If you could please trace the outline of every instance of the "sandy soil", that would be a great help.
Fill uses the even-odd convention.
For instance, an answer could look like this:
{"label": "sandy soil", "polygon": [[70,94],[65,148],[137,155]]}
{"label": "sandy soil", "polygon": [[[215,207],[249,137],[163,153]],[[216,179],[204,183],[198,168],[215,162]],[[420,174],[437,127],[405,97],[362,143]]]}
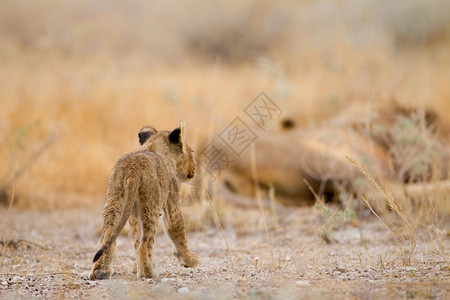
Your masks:
{"label": "sandy soil", "polygon": [[[100,210],[82,210],[43,212],[26,212],[1,210],[0,214],[5,237],[2,248],[0,283],[0,298],[116,298],[120,299],[159,298],[220,299],[234,298],[269,299],[307,299],[330,298],[334,299],[421,298],[450,299],[450,265],[447,255],[437,251],[427,236],[418,234],[416,251],[410,266],[401,265],[401,255],[390,234],[376,218],[366,217],[357,224],[347,225],[333,233],[333,242],[327,243],[317,234],[323,223],[313,208],[293,208],[285,211],[279,217],[279,222],[269,230],[270,251],[264,226],[259,229],[234,229],[229,226],[224,229],[231,251],[232,265],[221,231],[215,228],[200,232],[188,233],[189,246],[201,258],[197,269],[187,269],[179,266],[172,254],[170,240],[160,233],[156,240],[155,256],[160,276],[156,279],[137,279],[131,272],[134,255],[131,239],[127,231],[119,237],[112,279],[102,281],[89,281],[85,276],[89,270],[99,240]],[[443,247],[450,248],[450,239],[447,235],[443,242]],[[244,214],[248,211],[233,208],[236,214]]]}

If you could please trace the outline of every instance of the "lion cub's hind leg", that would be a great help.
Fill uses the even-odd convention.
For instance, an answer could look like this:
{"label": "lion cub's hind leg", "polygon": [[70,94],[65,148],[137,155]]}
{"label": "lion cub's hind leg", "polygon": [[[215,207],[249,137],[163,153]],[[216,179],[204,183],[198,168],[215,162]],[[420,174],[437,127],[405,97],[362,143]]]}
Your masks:
{"label": "lion cub's hind leg", "polygon": [[[131,228],[131,231],[134,243],[134,247],[136,254],[138,249],[140,241],[141,235],[141,226],[138,220],[137,211],[137,202],[134,208],[132,215],[131,215],[129,220],[129,224]],[[137,270],[137,260],[133,263],[133,267],[132,272],[136,274]]]}
{"label": "lion cub's hind leg", "polygon": [[140,213],[139,218],[141,222],[141,232],[142,232],[139,245],[136,252],[137,258],[136,268],[137,270],[137,278],[147,278],[158,277],[153,267],[153,247],[159,215],[159,206],[156,201],[152,201],[143,197],[140,201]]}
{"label": "lion cub's hind leg", "polygon": [[187,242],[185,232],[184,217],[175,199],[169,199],[164,209],[164,228],[166,233],[171,240],[175,248],[174,254],[182,266],[192,268],[196,267],[198,263],[198,259],[197,255],[190,251],[187,247]]}

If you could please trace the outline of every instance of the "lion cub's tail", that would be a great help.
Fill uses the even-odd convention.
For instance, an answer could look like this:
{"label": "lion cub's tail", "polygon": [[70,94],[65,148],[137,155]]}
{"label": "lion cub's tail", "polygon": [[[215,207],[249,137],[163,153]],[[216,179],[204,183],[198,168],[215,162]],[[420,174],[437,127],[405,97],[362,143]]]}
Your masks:
{"label": "lion cub's tail", "polygon": [[102,256],[104,252],[110,248],[112,244],[116,239],[122,230],[127,221],[128,220],[134,206],[135,201],[137,201],[138,190],[138,186],[132,178],[128,178],[126,181],[124,194],[125,204],[121,216],[112,233],[109,238],[105,241],[101,247],[97,252],[94,257],[93,261],[94,263]]}

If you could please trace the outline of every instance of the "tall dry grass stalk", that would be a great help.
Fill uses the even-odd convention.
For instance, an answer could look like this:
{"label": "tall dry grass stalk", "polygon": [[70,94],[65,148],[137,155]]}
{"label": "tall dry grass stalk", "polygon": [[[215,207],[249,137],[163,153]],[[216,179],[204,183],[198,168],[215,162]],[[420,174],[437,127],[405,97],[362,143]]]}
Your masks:
{"label": "tall dry grass stalk", "polygon": [[214,207],[214,206],[207,190],[202,180],[200,179],[201,184],[207,197],[209,204],[214,215],[216,223],[220,230],[222,234],[222,236],[226,245],[230,263],[232,271],[234,271],[234,266],[231,251],[231,249],[227,240],[219,218],[216,210]]}
{"label": "tall dry grass stalk", "polygon": [[[286,263],[292,263],[296,262],[297,257],[305,251],[305,250],[316,237],[321,236],[324,231],[328,228],[329,228],[332,222],[334,216],[338,213],[339,209],[340,208],[336,208],[332,214],[327,218],[319,230],[305,243],[298,249],[290,259],[285,262]],[[281,267],[281,264],[278,266]]]}
{"label": "tall dry grass stalk", "polygon": [[256,164],[255,151],[255,143],[250,144],[250,151],[251,165],[252,175],[254,183],[256,193],[256,197],[260,214],[261,214],[264,227],[266,236],[267,247],[269,255],[271,259],[271,263],[274,264],[274,260],[272,248],[270,241],[269,230],[268,231],[267,220],[265,214],[264,207],[262,201],[261,191],[260,189],[258,176]]}
{"label": "tall dry grass stalk", "polygon": [[[368,199],[366,194],[362,196],[362,201],[370,210],[382,223],[387,230],[391,233],[397,246],[402,254],[402,263],[407,266],[411,264],[412,257],[416,247],[416,234],[412,218],[407,208],[408,203],[405,200],[405,198],[397,198],[392,195],[391,191],[377,182],[363,165],[352,158],[347,156],[347,160],[361,172],[368,180],[381,194],[381,200],[379,196],[373,199],[377,205],[375,208]],[[389,218],[389,211],[393,211],[401,220],[401,228],[400,232],[397,232],[394,225]],[[404,233],[407,233],[408,239],[405,238]],[[405,246],[406,243],[409,246]]]}
{"label": "tall dry grass stalk", "polygon": [[434,204],[430,196],[428,200],[429,209],[431,213],[431,217],[428,221],[432,228],[432,231],[429,231],[429,238],[431,243],[432,243],[436,253],[448,260],[448,256],[446,254],[447,250],[445,240],[444,242],[445,236],[449,234],[443,230],[440,226],[439,217]]}
{"label": "tall dry grass stalk", "polygon": [[9,204],[6,216],[3,221],[2,227],[2,235],[1,237],[3,249],[2,250],[2,259],[0,265],[0,270],[3,270],[4,262],[6,253],[8,250],[9,245],[9,241],[7,239],[7,232],[9,219],[12,207],[14,202],[15,196],[15,190],[14,185],[11,189]]}

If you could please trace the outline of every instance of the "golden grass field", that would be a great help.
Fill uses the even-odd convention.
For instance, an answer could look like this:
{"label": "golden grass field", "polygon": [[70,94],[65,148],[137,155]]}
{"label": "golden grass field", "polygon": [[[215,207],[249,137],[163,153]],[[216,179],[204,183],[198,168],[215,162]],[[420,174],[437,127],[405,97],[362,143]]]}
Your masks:
{"label": "golden grass field", "polygon": [[[159,281],[136,281],[126,266],[133,256],[130,237],[120,236],[116,279],[108,283],[91,283],[74,275],[89,270],[91,257],[96,251],[102,206],[110,170],[121,154],[133,151],[138,147],[137,131],[146,124],[161,129],[174,129],[180,120],[186,121],[187,141],[196,149],[230,122],[262,91],[277,102],[286,115],[296,115],[302,127],[313,128],[355,103],[396,103],[421,108],[432,108],[445,121],[450,122],[450,5],[445,1],[407,1],[403,4],[384,1],[283,1],[279,2],[197,1],[187,4],[107,1],[63,3],[49,0],[38,2],[8,0],[0,2],[0,181],[3,249],[0,298],[37,296],[47,298],[98,297],[119,298],[170,297],[190,299],[224,297],[261,299],[278,298],[447,298],[450,294],[450,207],[448,194],[430,195],[431,206],[423,203],[408,210],[408,220],[415,220],[409,228],[394,218],[389,230],[368,212],[342,224],[336,221],[335,242],[326,243],[319,233],[335,208],[291,208],[277,215],[267,211],[267,220],[262,220],[261,212],[236,208],[220,199],[212,199],[232,250],[234,269],[229,266],[228,254],[208,202],[185,208],[190,243],[205,263],[190,273],[175,266],[166,239],[156,254],[165,266]],[[417,236],[417,245],[411,264],[401,264],[403,245],[411,242],[410,228]],[[53,288],[45,279],[51,275],[57,283]],[[26,241],[12,248],[5,241]],[[268,251],[266,235],[270,237],[272,249]],[[24,289],[34,279],[37,287]],[[289,260],[297,254],[302,262]],[[187,295],[178,288],[189,287]]]}

